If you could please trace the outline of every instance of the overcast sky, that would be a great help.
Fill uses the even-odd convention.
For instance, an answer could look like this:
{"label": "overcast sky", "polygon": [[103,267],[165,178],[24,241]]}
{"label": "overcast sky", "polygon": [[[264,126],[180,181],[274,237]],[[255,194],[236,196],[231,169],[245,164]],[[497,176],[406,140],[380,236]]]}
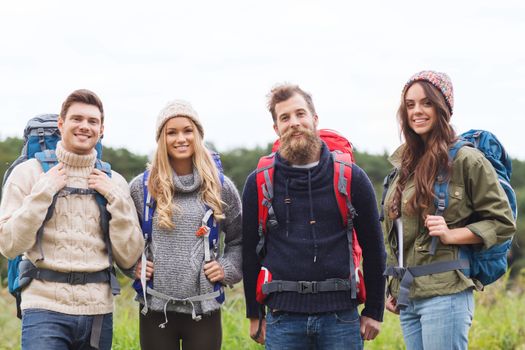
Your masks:
{"label": "overcast sky", "polygon": [[71,91],[80,88],[92,89],[103,99],[106,112],[105,145],[125,148],[137,153],[148,154],[155,148],[154,134],[157,114],[167,101],[176,98],[188,99],[201,116],[207,140],[213,142],[219,150],[264,145],[275,138],[265,96],[274,84],[285,81],[296,83],[313,95],[321,127],[337,129],[349,138],[358,150],[373,153],[391,152],[401,143],[395,115],[403,85],[413,73],[425,69],[444,71],[451,76],[455,91],[455,109],[452,121],[459,132],[478,127],[488,129],[498,136],[512,156],[525,160],[525,1],[331,1],[327,0],[205,1],[3,1],[0,6],[0,137],[20,136],[28,118],[40,113],[59,112],[60,104]]}

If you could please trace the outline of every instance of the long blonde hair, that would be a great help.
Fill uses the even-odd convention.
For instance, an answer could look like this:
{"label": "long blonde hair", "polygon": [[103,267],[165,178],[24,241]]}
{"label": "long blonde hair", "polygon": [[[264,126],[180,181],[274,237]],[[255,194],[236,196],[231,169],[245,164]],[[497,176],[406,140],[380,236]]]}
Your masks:
{"label": "long blonde hair", "polygon": [[[149,166],[150,174],[148,181],[148,189],[152,196],[156,201],[156,210],[158,213],[157,225],[161,228],[168,229],[174,229],[175,225],[172,219],[174,211],[181,210],[173,202],[175,195],[175,187],[173,181],[173,170],[170,164],[169,158],[166,146],[166,135],[165,131],[166,125],[165,123],[159,135],[157,146],[152,162]],[[214,218],[218,221],[224,219],[223,206],[221,199],[221,185],[217,168],[209,150],[205,146],[202,138],[191,118],[187,118],[190,122],[193,128],[194,142],[194,153],[192,159],[193,168],[195,167],[202,181],[199,190],[200,199],[213,210]]]}

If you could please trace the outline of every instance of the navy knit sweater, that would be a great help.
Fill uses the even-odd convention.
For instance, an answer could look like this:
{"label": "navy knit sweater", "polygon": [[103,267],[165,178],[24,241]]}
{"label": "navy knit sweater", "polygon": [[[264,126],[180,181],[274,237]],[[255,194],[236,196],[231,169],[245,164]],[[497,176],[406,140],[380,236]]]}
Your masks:
{"label": "navy knit sweater", "polygon": [[[337,204],[333,185],[334,167],[330,152],[323,143],[319,164],[309,169],[291,167],[278,153],[275,158],[274,187],[274,198],[272,203],[278,223],[277,227],[268,232],[266,240],[266,253],[262,264],[271,271],[274,280],[307,281],[321,281],[331,278],[349,278],[349,254],[347,236]],[[367,299],[362,314],[379,321],[383,319],[385,282],[383,275],[385,267],[385,251],[374,191],[370,181],[364,171],[356,165],[352,165],[351,193],[352,203],[357,213],[354,222],[359,242],[363,250],[363,265]],[[258,304],[255,298],[256,281],[261,265],[256,253],[256,246],[258,242],[257,193],[256,176],[254,171],[248,176],[243,193],[243,275],[248,318],[258,318]],[[266,305],[272,309],[303,313],[319,313],[350,309],[356,306],[357,302],[351,298],[350,291],[338,291],[313,294],[301,294],[294,292],[271,293],[266,300]],[[285,197],[290,198],[290,204],[285,204]],[[310,225],[311,220],[315,220],[316,224]]]}

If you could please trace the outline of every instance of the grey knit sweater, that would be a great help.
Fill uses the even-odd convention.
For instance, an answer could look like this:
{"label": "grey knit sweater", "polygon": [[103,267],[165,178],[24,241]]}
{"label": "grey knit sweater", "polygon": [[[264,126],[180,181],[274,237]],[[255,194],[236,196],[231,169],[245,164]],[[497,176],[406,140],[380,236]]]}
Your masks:
{"label": "grey knit sweater", "polygon": [[[161,293],[180,299],[203,294],[213,292],[213,285],[206,277],[203,271],[204,253],[203,237],[197,237],[195,233],[202,223],[202,219],[205,213],[205,208],[199,196],[201,180],[195,168],[192,175],[179,176],[174,173],[173,178],[176,190],[173,203],[180,209],[174,212],[173,219],[175,226],[173,230],[160,229],[156,224],[157,212],[154,216],[152,240],[148,253],[148,259],[152,259],[154,265],[153,288]],[[221,194],[224,205],[225,219],[220,222],[221,235],[224,235],[224,253],[218,260],[224,270],[225,277],[222,284],[231,285],[240,281],[242,277],[242,253],[241,242],[242,238],[241,227],[242,222],[240,197],[232,181],[225,176]],[[142,173],[130,183],[130,191],[139,216],[142,221],[143,211],[143,193]],[[208,313],[219,308],[220,304],[213,300],[195,303],[195,310],[197,314]],[[168,303],[167,310],[183,313],[192,314],[192,308],[191,304],[173,303]],[[150,309],[163,312],[165,301],[148,295],[148,305]],[[143,297],[137,296],[137,300],[143,304]]]}

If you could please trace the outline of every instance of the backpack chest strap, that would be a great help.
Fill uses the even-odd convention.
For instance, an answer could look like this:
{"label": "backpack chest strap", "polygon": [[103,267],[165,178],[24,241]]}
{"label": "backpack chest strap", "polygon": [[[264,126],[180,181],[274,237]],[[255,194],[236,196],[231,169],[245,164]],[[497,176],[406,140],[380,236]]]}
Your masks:
{"label": "backpack chest strap", "polygon": [[302,294],[313,294],[325,292],[344,291],[351,290],[351,285],[349,279],[339,279],[335,278],[322,281],[297,281],[275,280],[262,284],[262,293],[267,294],[278,292],[296,292]]}
{"label": "backpack chest strap", "polygon": [[110,268],[95,272],[62,272],[43,268],[39,268],[34,265],[28,260],[24,260],[21,268],[20,279],[28,278],[46,281],[62,283],[67,283],[73,285],[83,285],[89,283],[97,283],[110,282],[112,271]]}
{"label": "backpack chest strap", "polygon": [[404,267],[394,267],[390,266],[385,270],[384,275],[393,277],[401,280],[400,285],[397,303],[401,308],[408,306],[410,289],[412,285],[414,278],[417,277],[440,273],[457,270],[465,269],[470,267],[469,259],[458,259],[458,260],[439,262],[424,265],[402,268]]}

